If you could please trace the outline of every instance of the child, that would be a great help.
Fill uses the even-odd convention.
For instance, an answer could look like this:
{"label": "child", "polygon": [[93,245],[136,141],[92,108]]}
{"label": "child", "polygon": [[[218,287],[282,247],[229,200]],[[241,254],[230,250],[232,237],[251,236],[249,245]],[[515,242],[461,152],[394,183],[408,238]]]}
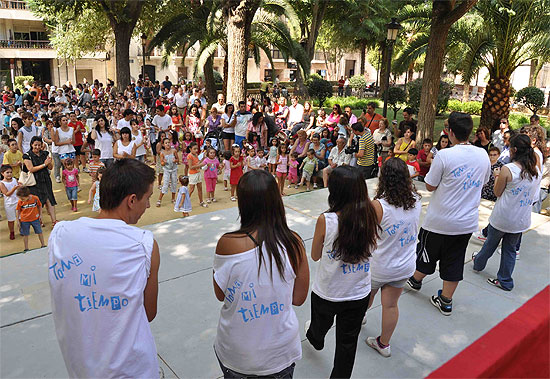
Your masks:
{"label": "child", "polygon": [[230,151],[225,151],[223,154],[223,173],[224,187],[224,191],[228,191],[228,183],[230,180],[231,169],[230,165],[231,153]]}
{"label": "child", "polygon": [[13,176],[13,170],[9,165],[4,165],[0,167],[0,172],[3,178],[0,182],[0,191],[4,197],[4,206],[7,218],[8,223],[8,227],[10,235],[10,240],[15,240],[14,228],[14,224],[16,220],[16,208],[18,200],[17,197],[16,192],[20,185],[17,180]]}
{"label": "child", "polygon": [[17,141],[14,139],[9,139],[8,142],[9,150],[4,155],[2,163],[4,165],[8,165],[12,167],[13,173],[13,178],[19,179],[22,163],[23,165],[23,154],[18,148]]}
{"label": "child", "polygon": [[188,174],[188,166],[187,157],[190,152],[189,150],[189,146],[193,141],[193,136],[191,132],[185,132],[183,141],[182,142],[182,148],[183,158],[182,162],[184,166],[184,175],[187,176]]}
{"label": "child", "polygon": [[162,140],[162,149],[159,153],[161,165],[163,168],[163,185],[156,206],[160,207],[163,196],[167,193],[169,186],[172,193],[172,203],[175,203],[176,199],[177,185],[177,166],[179,162],[178,159],[177,151],[172,148],[171,141],[168,137]]}
{"label": "child", "polygon": [[298,167],[299,161],[298,163],[297,159],[299,155],[297,152],[293,152],[290,157],[289,168],[288,176],[287,178],[289,183],[287,188],[291,188],[291,185],[294,184],[296,189],[300,187],[297,185],[298,181]]}
{"label": "child", "polygon": [[[376,248],[371,255],[371,293],[368,307],[372,305],[374,298],[380,289],[383,300],[382,305],[382,327],[381,334],[377,337],[367,337],[366,344],[385,357],[391,357],[390,340],[397,323],[399,315],[397,304],[408,278],[414,273],[416,266],[416,241],[420,215],[422,208],[420,197],[412,182],[406,165],[401,159],[393,158],[384,163],[380,172],[377,193],[372,203],[377,215],[377,221],[381,228]],[[394,225],[400,225],[397,229]]]}
{"label": "child", "polygon": [[282,197],[287,195],[284,192],[284,183],[287,175],[288,169],[288,157],[287,146],[284,142],[279,145],[278,149],[278,153],[276,159],[276,173],[278,182],[278,186]]}
{"label": "child", "polygon": [[62,172],[62,181],[65,187],[67,196],[71,204],[71,209],[73,212],[77,212],[77,195],[79,183],[79,177],[78,168],[74,167],[74,163],[73,159],[69,158],[64,161],[65,168]]}
{"label": "child", "polygon": [[92,152],[92,160],[88,163],[89,173],[93,182],[97,181],[97,173],[100,168],[105,168],[105,167],[104,163],[100,161],[100,159],[101,153],[99,149],[94,149]]}
{"label": "child", "polygon": [[179,181],[181,185],[180,190],[179,188],[174,210],[176,212],[182,212],[182,217],[188,217],[192,209],[188,188],[189,182],[189,176],[179,176]]}
{"label": "child", "polygon": [[232,149],[233,154],[230,159],[230,170],[231,170],[230,174],[231,196],[231,201],[236,201],[235,193],[237,185],[239,181],[243,174],[243,169],[244,161],[241,155],[241,150],[239,146],[233,146],[233,151]]}
{"label": "child", "polygon": [[1,137],[0,146],[0,164],[2,164],[4,155],[9,149],[8,143],[9,137],[7,134],[3,134]]}
{"label": "child", "polygon": [[100,167],[97,171],[96,175],[96,179],[92,185],[89,192],[88,204],[92,204],[93,200],[92,211],[97,212],[99,212],[101,208],[100,207],[99,198],[100,200],[100,184],[101,178],[106,169],[104,168],[106,167]]}
{"label": "child", "polygon": [[30,233],[30,227],[32,226],[34,231],[38,236],[42,247],[46,247],[45,246],[41,225],[41,211],[42,205],[38,197],[30,194],[29,187],[21,186],[16,192],[17,196],[19,199],[17,203],[16,208],[18,227],[24,238],[24,252],[28,251],[28,237]]}
{"label": "child", "polygon": [[204,173],[204,177],[205,181],[207,197],[206,203],[216,202],[215,195],[215,187],[217,182],[218,170],[220,163],[217,157],[216,150],[211,147],[207,150],[206,157],[203,161],[206,165],[206,169]]}
{"label": "child", "polygon": [[248,155],[246,158],[245,168],[245,172],[259,168],[258,160],[256,156],[256,151],[254,147],[250,146],[248,149]]}
{"label": "child", "polygon": [[272,138],[271,141],[271,145],[269,149],[268,157],[267,161],[268,163],[269,171],[274,177],[276,174],[276,165],[277,159],[278,143],[278,139],[276,138]]}
{"label": "child", "polygon": [[267,168],[267,161],[264,155],[265,155],[265,151],[262,149],[261,149],[257,151],[258,161],[259,169],[264,170]]}
{"label": "child", "polygon": [[411,148],[407,153],[408,159],[406,162],[411,178],[415,178],[419,176],[420,174],[420,168],[419,163],[416,159],[416,158],[418,154],[418,150],[415,148]]}
{"label": "child", "polygon": [[161,164],[160,157],[160,152],[162,151],[163,147],[163,142],[166,137],[166,132],[164,131],[160,131],[158,135],[158,139],[155,145],[155,150],[156,154],[155,158],[156,162],[156,172],[158,176],[158,187],[160,191],[162,189],[163,177],[164,170]]}
{"label": "child", "polygon": [[250,146],[251,146],[257,151],[259,148],[258,136],[255,132],[251,132],[249,135],[248,141]]}
{"label": "child", "polygon": [[337,338],[333,368],[330,378],[351,378],[361,324],[369,303],[371,287],[370,256],[375,247],[379,232],[376,212],[369,198],[366,183],[358,169],[345,165],[336,168],[332,171],[328,182],[329,198],[329,210],[318,217],[310,255],[314,261],[320,261],[311,294],[311,321],[306,322],[306,338],[317,351],[323,349],[326,335],[334,323],[335,316],[337,334],[342,338]]}
{"label": "child", "polygon": [[311,191],[311,180],[313,173],[317,170],[318,166],[318,161],[315,155],[315,149],[309,149],[306,154],[306,159],[305,157],[300,168],[302,171],[302,177],[301,181],[299,185],[302,186],[306,181],[307,185],[307,191]]}
{"label": "child", "polygon": [[202,184],[202,177],[201,168],[207,164],[199,158],[199,146],[196,142],[192,142],[189,146],[188,162],[189,170],[189,196],[191,196],[194,191],[196,185],[197,188],[199,201],[201,206],[208,207],[208,204],[203,201]]}
{"label": "child", "polygon": [[420,169],[420,174],[419,172],[418,180],[423,182],[424,178],[427,174],[432,163],[428,161],[428,156],[433,146],[432,140],[428,138],[423,140],[422,146],[422,150],[419,151],[417,157]]}

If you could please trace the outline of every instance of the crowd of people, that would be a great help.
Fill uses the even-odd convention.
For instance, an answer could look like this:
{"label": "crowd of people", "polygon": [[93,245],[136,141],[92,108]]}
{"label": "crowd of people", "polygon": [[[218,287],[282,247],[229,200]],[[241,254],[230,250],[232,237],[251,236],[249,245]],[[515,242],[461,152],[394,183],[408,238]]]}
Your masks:
{"label": "crowd of people", "polygon": [[[377,293],[381,292],[382,320],[380,335],[368,337],[365,342],[384,357],[391,357],[390,341],[399,319],[398,301],[405,285],[419,292],[424,278],[439,269],[442,287],[429,301],[446,317],[452,314],[454,293],[463,277],[466,250],[471,239],[485,243],[473,257],[475,271],[482,271],[502,240],[500,270],[488,283],[509,292],[514,286],[512,276],[523,233],[530,227],[531,211],[539,211],[548,190],[547,141],[536,117],[516,134],[504,119],[494,134],[478,128],[472,141],[473,121],[468,114],[452,112],[435,147],[429,138],[416,147],[417,123],[410,108],[405,108],[402,123],[391,122],[377,113],[373,102],[357,117],[350,108],[336,104],[330,113],[321,109],[315,114],[310,103],[302,104],[293,96],[288,107],[285,96],[274,102],[266,95],[261,103],[250,97],[235,106],[220,96],[208,111],[200,86],[174,85],[167,79],[157,88],[145,79],[122,92],[94,83],[78,89],[27,88],[34,100],[16,108],[6,99],[7,143],[0,187],[12,236],[16,220],[26,243],[31,225],[41,240],[41,207],[46,207],[55,226],[49,239],[49,278],[52,297],[52,312],[61,349],[70,377],[159,377],[155,342],[148,323],[154,319],[157,311],[159,248],[151,232],[133,226],[147,209],[155,186],[162,186],[156,205],[162,206],[163,196],[170,191],[174,210],[186,217],[192,210],[190,198],[196,190],[201,207],[216,202],[215,186],[221,180],[238,206],[241,225],[237,231],[225,234],[218,240],[213,265],[214,295],[222,304],[214,347],[224,378],[263,377],[291,377],[302,352],[298,322],[293,306],[301,306],[308,297],[310,271],[304,242],[287,225],[282,197],[289,186],[328,186],[328,210],[317,219],[310,255],[317,267],[311,291],[311,318],[305,325],[307,340],[315,350],[323,349],[327,332],[336,322],[336,349],[331,377],[346,378],[352,374],[361,325],[367,322],[366,312]],[[100,212],[97,217],[57,223],[51,177],[63,184],[74,211],[82,173],[93,176],[88,202]],[[479,232],[479,206],[482,198],[496,202],[488,226]],[[421,199],[413,181],[421,180],[432,194],[424,221],[420,225]],[[365,179],[379,177],[377,191],[370,200]],[[41,90],[58,94],[43,105]],[[89,344],[91,336],[108,344]],[[178,175],[179,164],[183,165],[183,175]]]}

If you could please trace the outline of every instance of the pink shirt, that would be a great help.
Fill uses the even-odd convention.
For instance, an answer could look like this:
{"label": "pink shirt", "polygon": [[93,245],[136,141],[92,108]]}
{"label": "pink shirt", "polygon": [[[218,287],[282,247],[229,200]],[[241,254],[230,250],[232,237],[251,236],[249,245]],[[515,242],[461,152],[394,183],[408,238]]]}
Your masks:
{"label": "pink shirt", "polygon": [[77,177],[78,171],[76,168],[71,169],[70,171],[65,169],[62,172],[62,173],[65,179],[66,187],[70,188],[71,187],[77,187],[78,185]]}
{"label": "pink shirt", "polygon": [[220,164],[218,160],[219,159],[213,158],[215,159],[211,159],[207,157],[203,160],[207,165],[206,164],[206,169],[204,173],[204,177],[207,178],[217,178],[217,176],[218,168]]}
{"label": "pink shirt", "polygon": [[297,176],[297,172],[298,162],[297,160],[290,160],[289,163],[289,174],[295,176]]}

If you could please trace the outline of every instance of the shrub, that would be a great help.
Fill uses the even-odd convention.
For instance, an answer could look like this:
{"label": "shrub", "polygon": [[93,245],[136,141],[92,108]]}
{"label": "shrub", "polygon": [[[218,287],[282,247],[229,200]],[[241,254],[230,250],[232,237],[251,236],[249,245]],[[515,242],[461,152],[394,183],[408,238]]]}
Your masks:
{"label": "shrub", "polygon": [[14,80],[15,80],[14,88],[18,88],[23,91],[24,89],[25,91],[25,81],[29,82],[26,84],[31,85],[34,83],[34,77],[32,76],[15,76]]}
{"label": "shrub", "polygon": [[463,104],[462,101],[455,99],[450,99],[448,103],[447,110],[450,112],[455,111],[462,112],[463,107],[462,104]]}
{"label": "shrub", "polygon": [[322,107],[324,102],[326,98],[332,96],[332,85],[327,81],[323,79],[318,75],[314,76],[312,75],[308,78],[306,86],[307,87],[309,96],[317,99],[320,107]]}
{"label": "shrub", "polygon": [[532,114],[536,114],[538,110],[544,105],[544,92],[536,87],[526,87],[516,92],[516,101],[519,103],[524,105],[534,113]]}
{"label": "shrub", "polygon": [[448,101],[447,110],[451,112],[454,111],[464,112],[473,115],[481,115],[482,102],[477,101],[461,102],[460,100],[452,99]]}
{"label": "shrub", "polygon": [[351,88],[360,90],[364,90],[367,84],[367,82],[363,75],[355,75],[349,79],[349,81]]}
{"label": "shrub", "polygon": [[[420,106],[420,102],[422,83],[422,79],[420,78],[406,84],[409,93],[409,97],[407,105],[412,108],[417,112],[418,112]],[[436,113],[439,114],[446,110],[448,105],[449,100],[453,86],[453,84],[445,81],[441,81],[440,84],[436,109]]]}
{"label": "shrub", "polygon": [[[390,87],[389,89],[388,100],[388,104],[392,109],[394,112],[394,117],[392,118],[396,119],[397,113],[401,108],[401,106],[400,105],[406,102],[406,94],[404,90],[402,88],[398,87]],[[384,97],[384,95],[381,96]]]}
{"label": "shrub", "polygon": [[222,84],[223,82],[223,78],[220,72],[219,72],[215,70],[213,71],[214,75],[214,80],[216,84]]}
{"label": "shrub", "polygon": [[349,106],[353,109],[366,109],[368,103],[372,101],[377,103],[377,107],[379,108],[381,103],[379,99],[371,98],[358,98],[354,96],[344,97],[337,97],[333,96],[326,99],[324,106],[331,108],[335,104],[339,104],[343,107],[345,106]]}

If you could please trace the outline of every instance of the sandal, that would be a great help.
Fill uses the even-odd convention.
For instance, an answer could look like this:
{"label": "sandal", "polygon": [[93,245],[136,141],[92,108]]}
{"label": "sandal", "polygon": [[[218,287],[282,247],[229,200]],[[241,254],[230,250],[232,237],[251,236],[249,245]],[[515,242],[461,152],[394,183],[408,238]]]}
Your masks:
{"label": "sandal", "polygon": [[208,207],[208,204],[204,203],[206,202],[202,202],[201,201],[200,206],[207,208],[205,207]]}
{"label": "sandal", "polygon": [[160,207],[161,206],[161,202],[159,199],[156,204],[156,207]]}

